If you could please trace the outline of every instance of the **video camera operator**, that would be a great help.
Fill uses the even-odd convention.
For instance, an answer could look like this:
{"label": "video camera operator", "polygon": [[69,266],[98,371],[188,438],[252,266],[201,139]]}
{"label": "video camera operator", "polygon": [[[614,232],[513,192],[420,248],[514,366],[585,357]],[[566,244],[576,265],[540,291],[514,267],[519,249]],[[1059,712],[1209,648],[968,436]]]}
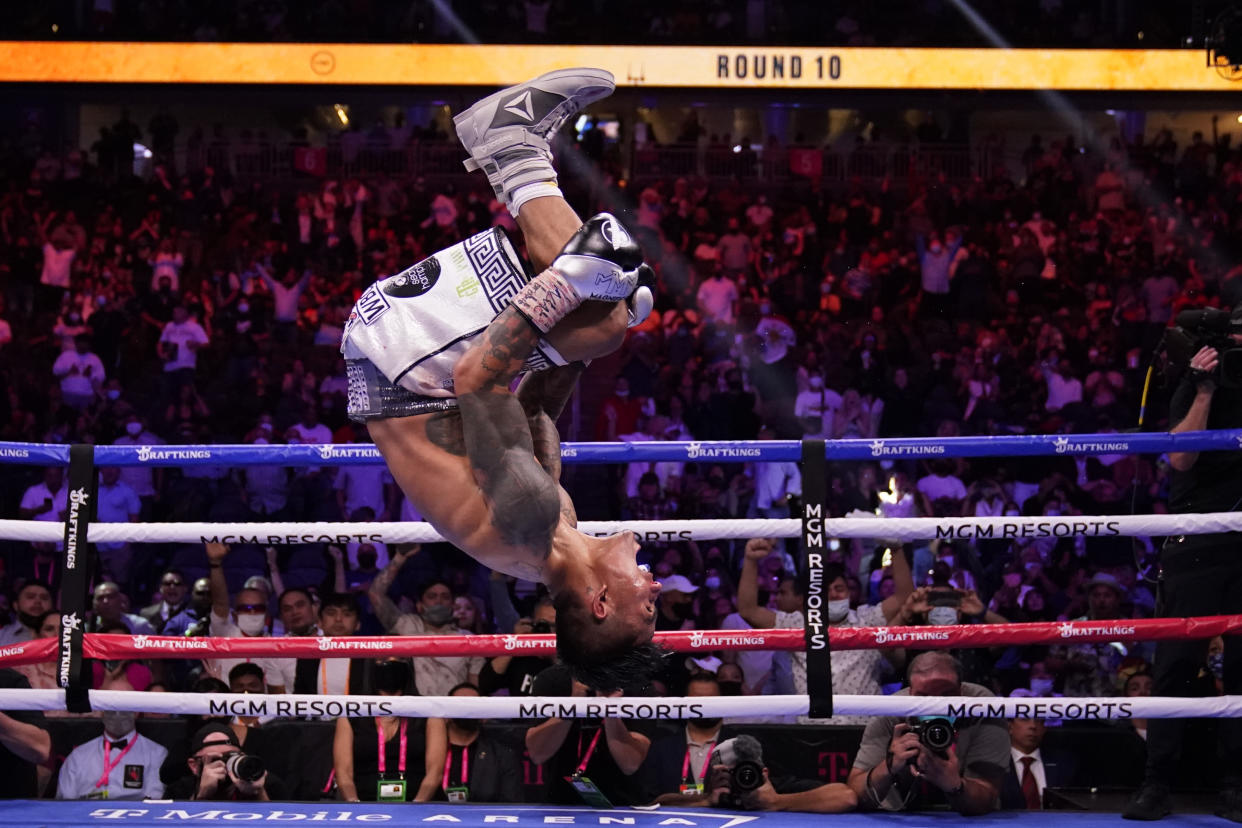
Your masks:
{"label": "video camera operator", "polygon": [[[956,721],[942,716],[906,721],[893,717],[876,717],[868,724],[847,783],[864,809],[899,810],[927,810],[946,804],[963,816],[982,815],[995,809],[1010,759],[1008,729],[1003,721],[991,719]],[[961,667],[953,656],[943,651],[928,651],[912,659],[908,672],[908,686],[896,695],[993,697],[985,687],[961,681]]]}
{"label": "video camera operator", "polygon": [[[1183,352],[1196,348],[1170,400],[1170,433],[1242,428],[1242,309],[1241,304],[1230,313],[1208,310],[1179,313],[1178,328],[1169,330],[1171,339],[1192,343]],[[1171,536],[1163,546],[1156,615],[1164,617],[1188,617],[1242,613],[1242,557],[1237,533]],[[1171,513],[1237,512],[1242,501],[1242,452],[1237,451],[1171,452],[1169,456],[1173,472],[1169,502]],[[1148,724],[1147,761],[1144,784],[1122,815],[1127,819],[1158,820],[1171,813],[1170,785],[1182,747],[1185,719],[1153,719]],[[1159,641],[1156,647],[1152,695],[1185,697],[1198,695],[1196,677],[1206,659],[1209,641]],[[1242,719],[1223,719],[1219,724],[1222,776],[1219,816],[1242,823]],[[1242,649],[1225,637],[1224,693],[1242,693]],[[1169,348],[1171,361],[1177,357],[1172,343]]]}
{"label": "video camera operator", "polygon": [[187,766],[190,773],[168,785],[164,794],[171,799],[217,801],[278,801],[286,798],[284,786],[276,777],[265,770],[260,759],[243,753],[236,735],[227,724],[209,723],[196,732],[191,741]]}

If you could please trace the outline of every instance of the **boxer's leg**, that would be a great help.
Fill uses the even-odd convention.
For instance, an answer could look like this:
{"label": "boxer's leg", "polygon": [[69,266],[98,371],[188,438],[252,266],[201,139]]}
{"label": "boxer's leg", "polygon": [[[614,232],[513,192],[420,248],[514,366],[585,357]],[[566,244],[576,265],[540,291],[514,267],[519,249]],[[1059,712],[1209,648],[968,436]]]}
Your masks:
{"label": "boxer's leg", "polygon": [[[584,107],[610,94],[616,86],[612,75],[604,69],[576,68],[550,72],[525,83],[504,89],[484,98],[453,119],[458,138],[471,156],[465,163],[466,170],[483,170],[497,196],[520,221],[526,205],[550,199],[561,200],[549,142],[557,130]],[[576,228],[578,223],[547,250],[541,240],[538,253],[532,254],[537,268],[543,269]],[[552,208],[559,212],[553,224],[568,220],[568,204]],[[528,222],[543,227],[546,217]]]}
{"label": "boxer's leg", "polygon": [[536,272],[542,272],[551,262],[582,224],[581,220],[562,196],[548,196],[532,199],[524,204],[516,219],[526,241],[527,254]]}

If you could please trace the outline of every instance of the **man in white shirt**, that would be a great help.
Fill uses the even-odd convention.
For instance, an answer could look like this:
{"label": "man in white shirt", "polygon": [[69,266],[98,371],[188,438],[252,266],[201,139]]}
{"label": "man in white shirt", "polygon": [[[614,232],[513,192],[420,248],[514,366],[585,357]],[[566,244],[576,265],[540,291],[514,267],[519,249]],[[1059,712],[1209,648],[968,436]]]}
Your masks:
{"label": "man in white shirt", "polygon": [[732,324],[734,320],[734,309],[739,296],[736,284],[725,277],[723,273],[718,270],[700,284],[696,296],[698,309],[706,320],[724,324]]}
{"label": "man in white shirt", "polygon": [[[788,576],[780,580],[776,612],[758,605],[758,563],[773,553],[773,542],[767,539],[753,539],[747,542],[738,587],[738,608],[742,617],[757,629],[780,628],[802,629],[804,625],[803,600],[796,577]],[[899,617],[902,605],[913,590],[913,581],[904,553],[893,554],[893,572],[896,591],[879,605],[861,605],[854,609],[850,608],[849,587],[840,564],[830,563],[824,569],[824,579],[827,583],[826,615],[830,626],[851,627],[891,626]],[[831,654],[833,689],[836,694],[880,695],[882,691],[881,678],[891,670],[884,650],[866,649],[862,650],[834,650]],[[807,694],[807,667],[805,651],[791,653],[795,694]],[[871,717],[842,715],[823,720],[800,717],[798,721],[833,724],[866,724]]]}
{"label": "man in white shirt", "polygon": [[72,264],[77,252],[70,237],[58,230],[43,245],[43,260],[40,281],[42,285],[67,291],[70,286]]}
{"label": "man in white shirt", "polygon": [[[121,469],[120,480],[130,487],[148,509],[153,504],[162,480],[162,469],[140,466],[127,466]],[[155,434],[145,428],[142,418],[138,413],[131,413],[126,419],[124,424],[125,434],[113,441],[113,445],[143,446],[162,445],[166,442]]]}
{"label": "man in white shirt", "polygon": [[57,466],[45,468],[42,482],[29,487],[24,493],[20,505],[19,517],[23,520],[61,521],[68,504],[68,488],[64,481],[64,468]]}
{"label": "man in white shirt", "polygon": [[774,214],[773,208],[767,202],[766,195],[760,194],[755,204],[749,206],[745,212],[747,218],[752,228],[757,231],[765,230],[771,221]]}
{"label": "man in white shirt", "polygon": [[[230,608],[228,588],[223,571],[223,561],[229,551],[229,546],[219,543],[205,543],[209,567],[212,605],[210,630],[212,636],[230,638],[266,636],[270,619],[266,595],[261,590],[244,588],[237,593]],[[233,667],[242,662],[254,662],[263,669],[270,693],[283,694],[294,683],[295,661],[287,658],[221,658],[203,660],[205,671],[226,682]]]}
{"label": "man in white shirt", "polygon": [[842,397],[836,391],[825,387],[822,375],[812,374],[808,379],[809,389],[799,392],[795,400],[794,414],[802,425],[805,437],[809,439],[826,439],[831,433],[834,415],[841,409]]}
{"label": "man in white shirt", "polygon": [[61,352],[53,365],[53,375],[59,379],[63,399],[66,405],[81,410],[94,402],[105,380],[105,370],[100,358],[89,350],[89,339],[84,334],[74,338],[74,349]]}
{"label": "man in white shirt", "polygon": [[751,239],[739,229],[739,223],[737,218],[728,218],[727,232],[721,235],[717,242],[717,249],[725,277],[732,279],[746,275],[749,269],[753,249]]}
{"label": "man in white shirt", "polygon": [[[801,475],[797,462],[774,462],[770,463],[755,464],[755,511],[759,516],[769,518],[789,518],[789,497],[801,495]],[[759,439],[764,439],[762,432]]]}
{"label": "man in white shirt", "polygon": [[[96,510],[96,520],[105,523],[139,522],[142,505],[136,493],[120,479],[120,467],[100,467],[100,478],[97,493]],[[129,584],[131,556],[130,544],[123,542],[96,543],[96,548],[108,574],[119,583]]]}
{"label": "man in white shirt", "polygon": [[164,361],[164,372],[179,385],[192,381],[196,370],[197,351],[209,344],[209,339],[205,331],[197,321],[190,318],[188,309],[182,305],[178,305],[173,308],[173,319],[164,326],[157,346],[159,355]]}
{"label": "man in white shirt", "polygon": [[[392,635],[468,635],[468,631],[457,628],[453,622],[453,595],[448,586],[441,582],[431,582],[422,589],[416,608],[418,614],[402,614],[387,594],[400,568],[419,550],[419,545],[395,547],[392,560],[374,579],[368,592],[374,613],[386,630]],[[482,657],[440,657],[426,656],[414,658],[415,683],[420,694],[425,696],[436,695],[445,696],[457,684],[468,681],[476,685],[485,661]]]}
{"label": "man in white shirt", "polygon": [[[304,407],[302,419],[288,428],[285,433],[287,442],[291,444],[299,444],[322,445],[332,443],[332,433],[330,429],[319,421],[317,407],[313,404],[309,404]],[[299,476],[320,472],[321,468],[316,466],[304,469]]]}
{"label": "man in white shirt", "polygon": [[1083,398],[1082,382],[1071,374],[1072,366],[1062,358],[1054,356],[1041,363],[1041,371],[1047,386],[1047,394],[1046,409],[1051,412],[1059,411],[1067,405],[1081,402]]}
{"label": "man in white shirt", "polygon": [[57,786],[57,798],[62,800],[79,799],[134,800],[158,799],[163,796],[164,786],[160,778],[160,769],[169,753],[163,746],[137,733],[135,726],[136,715],[132,712],[106,711],[101,714],[105,731],[102,735],[80,745],[71,752],[60,769]]}
{"label": "man in white shirt", "polygon": [[395,484],[391,475],[384,465],[360,466],[343,466],[337,469],[336,476],[333,484],[336,491],[337,504],[342,518],[349,520],[355,520],[353,516],[358,509],[365,507],[371,510],[374,518],[384,522],[390,519],[388,504],[393,501]]}
{"label": "man in white shirt", "polygon": [[951,461],[940,459],[930,462],[930,473],[917,481],[916,490],[924,499],[921,508],[925,515],[937,515],[934,505],[937,501],[952,501],[956,504],[948,507],[949,513],[956,515],[960,513],[960,502],[966,498],[968,493],[966,486],[958,477],[953,474]]}

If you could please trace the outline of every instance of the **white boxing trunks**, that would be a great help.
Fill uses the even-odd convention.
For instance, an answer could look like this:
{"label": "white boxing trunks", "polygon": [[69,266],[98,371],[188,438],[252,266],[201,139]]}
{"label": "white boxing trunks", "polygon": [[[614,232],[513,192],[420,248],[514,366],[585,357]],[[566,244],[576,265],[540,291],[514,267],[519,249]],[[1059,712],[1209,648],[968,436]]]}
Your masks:
{"label": "white boxing trunks", "polygon": [[[502,228],[492,228],[437,253],[402,272],[374,283],[360,296],[345,325],[340,353],[346,358],[348,415],[356,421],[407,416],[456,408],[452,377],[455,364],[471,343],[510,302],[529,277]],[[525,371],[541,370],[566,363],[552,347],[542,340],[524,366]]]}

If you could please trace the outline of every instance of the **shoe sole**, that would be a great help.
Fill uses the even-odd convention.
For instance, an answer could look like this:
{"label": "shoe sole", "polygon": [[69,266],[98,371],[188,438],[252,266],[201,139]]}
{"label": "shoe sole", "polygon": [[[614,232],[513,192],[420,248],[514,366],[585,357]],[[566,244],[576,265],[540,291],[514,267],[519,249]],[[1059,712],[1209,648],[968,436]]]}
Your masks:
{"label": "shoe sole", "polygon": [[[606,70],[594,68],[569,68],[546,73],[532,80],[503,89],[480,100],[464,112],[452,119],[460,142],[470,152],[472,147],[482,142],[482,137],[490,128],[496,110],[504,100],[519,93],[523,88],[534,87],[569,78],[586,80],[579,88],[592,89],[591,81],[598,83],[598,91],[579,96],[571,96],[552,110],[542,121],[552,117],[543,135],[551,134],[563,125],[564,121],[590,104],[611,94],[615,89],[615,80],[612,74]],[[480,122],[486,125],[480,130],[477,126]],[[536,124],[532,124],[530,129],[534,133]],[[486,113],[486,118],[475,118]]]}

